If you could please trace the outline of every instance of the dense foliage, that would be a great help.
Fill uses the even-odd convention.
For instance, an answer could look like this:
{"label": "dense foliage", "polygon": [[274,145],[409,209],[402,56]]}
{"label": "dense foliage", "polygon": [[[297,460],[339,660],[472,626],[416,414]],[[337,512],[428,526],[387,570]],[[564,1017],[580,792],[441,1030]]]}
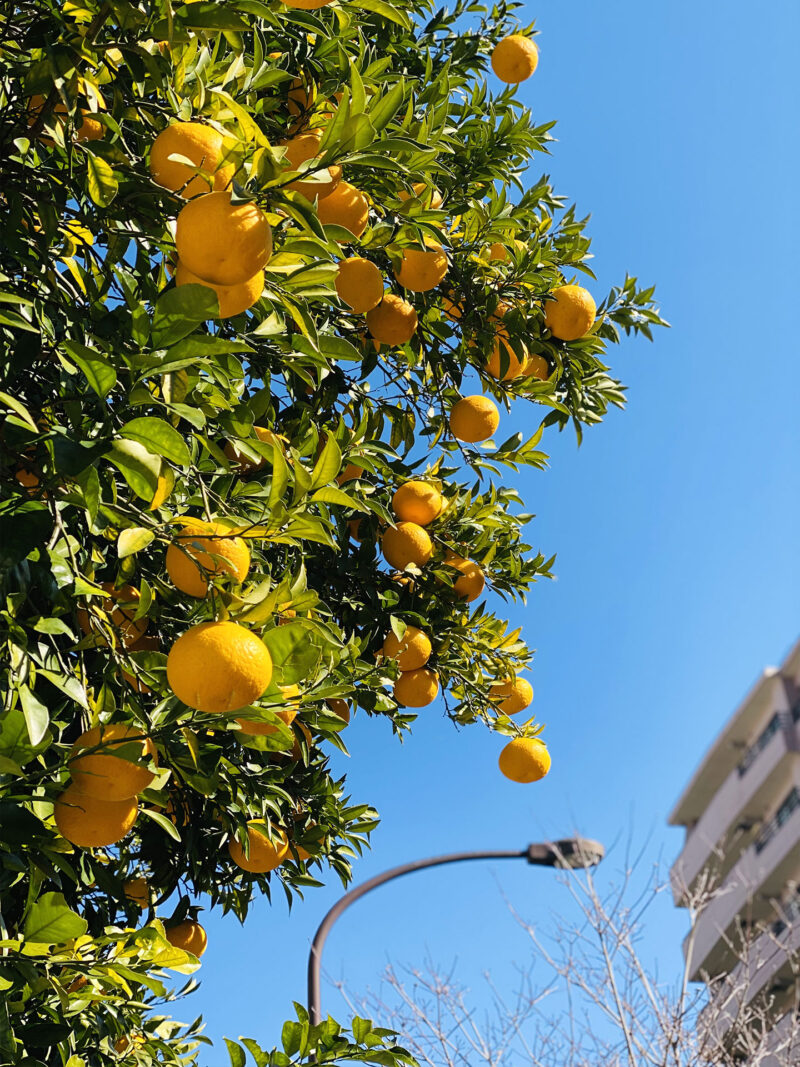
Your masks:
{"label": "dense foliage", "polygon": [[[537,125],[510,88],[485,73],[492,46],[517,28],[512,8],[354,0],[304,12],[271,0],[200,1],[172,8],[168,0],[32,0],[7,6],[0,22],[3,241],[0,251],[0,332],[3,340],[0,445],[0,617],[3,701],[0,727],[0,1062],[86,1067],[120,1059],[141,1064],[189,1062],[198,1033],[163,1018],[164,968],[189,974],[198,961],[167,938],[198,900],[245,918],[253,893],[310,888],[328,865],[345,881],[378,816],[329,772],[330,747],[343,745],[339,699],[406,730],[415,716],[392,695],[398,664],[379,655],[386,635],[414,625],[428,633],[448,715],[461,724],[480,721],[502,734],[537,734],[499,710],[488,689],[530,665],[531,650],[495,611],[502,598],[521,598],[554,561],[526,543],[524,505],[505,476],[522,466],[544,467],[541,436],[547,426],[584,428],[624,401],[622,387],[606,365],[606,346],[661,321],[647,291],[629,277],[601,303],[593,330],[573,343],[556,339],[544,324],[547,294],[589,270],[585,226],[544,177],[524,188],[532,158],[547,150],[551,122]],[[147,161],[154,137],[175,119],[205,121],[224,135],[227,160],[235,165],[234,201],[255,201],[267,214],[274,244],[262,295],[249,311],[222,320],[215,294],[203,285],[175,285],[175,219],[185,200],[153,181]],[[131,723],[155,745],[134,830],[110,848],[79,848],[57,832],[52,805],[70,782],[70,748],[90,725]],[[175,697],[166,677],[167,652],[191,625],[231,618],[263,638],[275,668],[269,688],[237,716],[273,731],[246,735],[234,715],[198,712]],[[188,516],[216,522],[245,538],[252,557],[243,585],[217,575],[206,598],[178,591],[165,572],[165,551]],[[339,225],[321,225],[314,202],[299,192],[281,143],[308,128],[324,130],[317,169],[336,167],[369,198],[369,223],[359,240]],[[379,346],[334,289],[341,256],[361,255],[379,267],[392,291],[413,304],[419,324],[407,344]],[[381,556],[381,534],[393,524],[392,493],[413,475],[439,487],[445,507],[431,528],[433,559],[399,576]],[[483,391],[500,405],[537,404],[541,425],[528,440],[497,433],[498,443],[464,444],[449,430],[448,413],[459,397]],[[351,1046],[332,1023],[309,1038],[302,1013],[272,1058],[250,1042],[256,1063],[289,1064],[297,1054],[395,1061],[389,1036],[356,1019]],[[225,846],[261,818],[268,835],[285,834],[291,848],[276,872],[243,872]],[[447,252],[447,277],[431,291],[408,292],[393,278],[404,252],[429,241]],[[456,593],[448,553],[477,562],[492,594],[468,603]],[[501,380],[511,360],[534,357],[540,371]],[[143,908],[124,888],[130,878],[145,877],[150,898]],[[494,376],[485,370],[501,329],[508,342]],[[300,708],[296,720],[280,714],[291,693]],[[113,587],[126,591],[121,612],[108,596]]]}

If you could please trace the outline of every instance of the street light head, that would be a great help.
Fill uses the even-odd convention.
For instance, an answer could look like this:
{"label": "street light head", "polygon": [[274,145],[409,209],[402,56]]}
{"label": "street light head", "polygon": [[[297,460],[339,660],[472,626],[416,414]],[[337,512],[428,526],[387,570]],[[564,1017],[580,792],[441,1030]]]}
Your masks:
{"label": "street light head", "polygon": [[528,847],[528,861],[532,864],[550,866],[562,869],[585,869],[598,865],[605,855],[605,848],[600,842],[583,838],[570,838],[543,844],[533,844]]}

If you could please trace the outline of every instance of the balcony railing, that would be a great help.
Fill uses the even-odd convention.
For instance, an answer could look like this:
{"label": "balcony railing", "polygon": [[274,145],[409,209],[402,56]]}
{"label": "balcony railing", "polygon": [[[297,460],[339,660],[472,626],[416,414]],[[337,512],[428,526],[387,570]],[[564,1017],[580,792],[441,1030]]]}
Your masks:
{"label": "balcony railing", "polygon": [[754,845],[756,854],[760,853],[788,819],[796,808],[800,807],[800,794],[797,787],[793,787],[784,800],[772,818],[765,825],[756,839]]}
{"label": "balcony railing", "polygon": [[744,775],[752,764],[774,735],[783,727],[786,716],[780,712],[776,712],[753,744],[747,750],[743,758],[738,765],[738,772],[740,777]]}

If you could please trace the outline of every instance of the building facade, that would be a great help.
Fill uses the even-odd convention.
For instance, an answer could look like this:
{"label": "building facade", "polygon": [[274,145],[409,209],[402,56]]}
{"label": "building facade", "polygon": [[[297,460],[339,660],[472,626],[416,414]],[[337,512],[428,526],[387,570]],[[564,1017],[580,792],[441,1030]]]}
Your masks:
{"label": "building facade", "polygon": [[[717,736],[670,815],[669,824],[686,828],[685,842],[671,872],[676,905],[701,909],[683,946],[690,980],[713,983],[718,999],[735,986],[739,991],[727,1017],[732,1017],[757,998],[768,1005],[777,1033],[783,1016],[794,1011],[800,988],[796,977],[800,948],[800,641],[779,668],[768,668]],[[725,1030],[726,1013],[715,1013],[715,1028]]]}

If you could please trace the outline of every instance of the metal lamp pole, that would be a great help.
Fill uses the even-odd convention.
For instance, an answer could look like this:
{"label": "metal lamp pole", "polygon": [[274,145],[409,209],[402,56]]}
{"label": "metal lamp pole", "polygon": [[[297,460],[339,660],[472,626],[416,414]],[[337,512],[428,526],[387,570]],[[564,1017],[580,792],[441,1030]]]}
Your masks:
{"label": "metal lamp pole", "polygon": [[320,979],[323,947],[332,927],[341,914],[354,902],[379,886],[407,874],[427,868],[465,861],[495,859],[525,859],[531,865],[568,869],[586,868],[598,864],[606,852],[599,842],[581,838],[575,838],[551,842],[529,844],[524,850],[477,851],[451,854],[415,861],[392,868],[370,879],[341,897],[325,915],[313,939],[308,959],[308,1005],[311,1024],[318,1024],[321,1020],[320,1006],[321,1002]]}

